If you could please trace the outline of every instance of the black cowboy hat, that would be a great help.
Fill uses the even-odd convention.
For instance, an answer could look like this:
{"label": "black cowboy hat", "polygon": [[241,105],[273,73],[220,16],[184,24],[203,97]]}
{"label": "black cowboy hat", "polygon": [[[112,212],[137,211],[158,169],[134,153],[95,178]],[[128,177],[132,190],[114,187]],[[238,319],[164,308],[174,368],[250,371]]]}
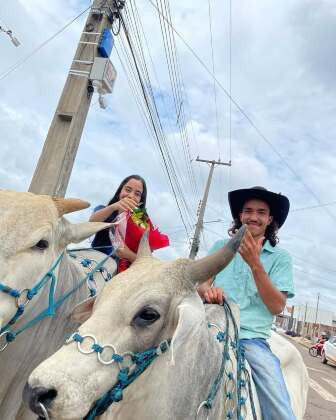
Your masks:
{"label": "black cowboy hat", "polygon": [[253,199],[257,199],[261,200],[265,202],[269,205],[271,214],[278,225],[279,229],[282,226],[286,219],[289,211],[290,204],[288,199],[286,196],[269,191],[266,188],[257,186],[246,189],[241,189],[232,191],[228,193],[228,197],[231,213],[234,219],[239,219],[239,214],[241,213],[244,203],[248,200]]}

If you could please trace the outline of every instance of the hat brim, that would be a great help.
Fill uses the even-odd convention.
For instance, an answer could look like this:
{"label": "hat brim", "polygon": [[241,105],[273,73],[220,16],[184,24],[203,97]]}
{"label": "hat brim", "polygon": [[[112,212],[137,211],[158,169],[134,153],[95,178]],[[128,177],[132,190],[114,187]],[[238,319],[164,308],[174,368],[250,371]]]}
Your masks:
{"label": "hat brim", "polygon": [[232,191],[228,193],[228,198],[232,216],[234,219],[238,219],[243,207],[244,203],[248,200],[253,199],[257,199],[261,200],[265,202],[269,205],[271,214],[278,225],[279,229],[283,225],[288,215],[290,205],[289,201],[287,197],[283,195],[274,193],[270,191],[259,189],[250,188],[248,189],[241,189]]}

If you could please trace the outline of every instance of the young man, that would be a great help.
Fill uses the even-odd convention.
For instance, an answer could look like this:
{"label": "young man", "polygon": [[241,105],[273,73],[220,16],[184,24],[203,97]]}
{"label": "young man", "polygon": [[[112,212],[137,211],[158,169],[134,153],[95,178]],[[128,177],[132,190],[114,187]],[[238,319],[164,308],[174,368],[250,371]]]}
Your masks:
{"label": "young man", "polygon": [[[270,335],[274,315],[281,313],[285,306],[286,299],[294,296],[292,269],[292,261],[290,255],[284,250],[277,246],[278,239],[276,235],[278,230],[284,223],[289,211],[289,200],[285,196],[268,191],[262,187],[253,187],[249,189],[242,189],[229,192],[229,203],[234,222],[228,234],[232,234],[244,223],[247,227],[247,231],[239,249],[239,253],[227,267],[215,277],[199,287],[199,294],[208,303],[223,303],[224,296],[236,302],[240,308],[240,342],[245,352],[245,356],[251,367],[253,379],[255,383],[264,420],[291,420],[295,419],[291,406],[290,400],[281,370],[279,360],[272,352],[266,340]],[[223,246],[226,241],[220,240],[215,243],[210,251],[211,254]]]}

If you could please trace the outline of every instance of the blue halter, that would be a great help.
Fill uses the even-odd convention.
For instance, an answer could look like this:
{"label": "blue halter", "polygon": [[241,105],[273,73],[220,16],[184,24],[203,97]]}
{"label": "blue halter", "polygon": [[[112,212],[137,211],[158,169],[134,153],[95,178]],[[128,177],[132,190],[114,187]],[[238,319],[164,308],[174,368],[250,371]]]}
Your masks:
{"label": "blue halter", "polygon": [[[1,283],[0,284],[0,291],[9,295],[14,298],[15,298],[17,307],[18,308],[15,314],[11,319],[5,326],[0,329],[0,334],[7,330],[10,325],[12,325],[23,315],[25,307],[39,292],[49,281],[51,279],[50,283],[49,296],[49,303],[47,311],[47,316],[53,316],[55,313],[54,292],[55,292],[56,279],[54,271],[62,260],[64,253],[62,253],[56,260],[52,267],[48,271],[35,286],[30,289],[22,289],[20,292],[18,289],[12,288]],[[26,294],[24,302],[20,304],[20,300],[24,294]]]}
{"label": "blue halter", "polygon": [[[123,391],[131,384],[151,365],[154,360],[162,354],[168,351],[170,347],[171,339],[163,341],[158,345],[142,352],[133,353],[128,351],[122,354],[117,353],[114,346],[109,344],[105,345],[100,345],[94,335],[90,334],[82,335],[75,331],[66,341],[66,344],[73,342],[77,343],[78,350],[83,354],[91,354],[95,352],[99,361],[105,365],[116,363],[119,368],[117,383],[98,400],[97,400],[92,408],[83,420],[92,420],[104,413],[110,405],[123,399]],[[109,361],[105,361],[101,358],[105,348],[113,349],[113,353]],[[90,338],[93,342],[90,350],[82,350],[81,345],[86,338]],[[123,365],[125,361],[126,366]]]}
{"label": "blue halter", "polygon": [[[8,323],[0,329],[0,339],[3,335],[7,342],[2,346],[0,346],[0,352],[4,351],[10,342],[13,342],[17,336],[27,329],[31,328],[45,318],[54,316],[59,306],[60,306],[86,282],[93,281],[93,275],[97,272],[103,272],[105,269],[104,265],[110,256],[110,255],[103,258],[75,287],[64,294],[55,301],[55,292],[57,280],[54,271],[60,263],[64,255],[64,251],[56,260],[52,266],[44,276],[39,280],[35,286],[30,289],[24,289],[20,291],[0,283],[0,291],[9,295],[16,299],[17,311]],[[9,327],[14,324],[23,315],[25,307],[39,292],[42,289],[50,282],[48,307],[42,311],[31,320],[25,323],[22,327],[15,331],[11,330]],[[85,268],[92,261],[86,258],[81,261],[81,263]],[[94,296],[96,292],[95,289],[89,286],[90,295]],[[112,277],[110,273],[106,274],[105,281],[109,281]],[[20,303],[20,299],[24,293],[26,294],[24,303]],[[69,255],[74,258],[74,253]]]}
{"label": "blue halter", "polygon": [[[231,384],[231,390],[228,390],[226,396],[230,403],[231,408],[227,411],[227,420],[237,418],[237,420],[244,420],[245,417],[243,408],[246,408],[247,397],[243,396],[244,392],[249,396],[253,419],[257,420],[256,412],[253,397],[250,377],[245,365],[245,356],[239,344],[239,334],[237,325],[234,316],[228,303],[224,301],[224,310],[226,317],[226,322],[225,331],[221,331],[217,325],[209,323],[208,328],[215,327],[218,331],[216,338],[218,342],[224,344],[221,362],[218,373],[210,389],[207,399],[200,404],[196,416],[196,420],[202,408],[209,411],[213,407],[214,401],[221,386],[225,375],[227,375],[226,384]],[[101,415],[108,409],[111,404],[121,401],[123,397],[123,391],[139,377],[151,364],[157,357],[169,350],[171,342],[171,338],[162,342],[157,346],[139,353],[126,352],[122,354],[118,354],[114,346],[110,344],[104,345],[99,344],[95,336],[91,334],[86,334],[82,335],[78,332],[74,332],[66,341],[66,344],[73,342],[77,343],[78,350],[83,354],[89,354],[96,353],[99,362],[105,365],[118,364],[119,370],[116,384],[99,399],[94,404],[83,420],[92,420]],[[236,381],[238,385],[234,385],[235,377],[234,372],[227,369],[230,359],[229,350],[230,344],[234,352],[237,362]],[[114,351],[109,361],[102,360],[102,355],[107,347]],[[81,344],[88,338],[94,342],[89,350],[83,350]],[[234,331],[234,338],[231,339],[229,333],[229,323],[231,319]],[[237,407],[234,409],[235,392],[237,400]],[[124,364],[127,360],[132,364],[124,366]]]}

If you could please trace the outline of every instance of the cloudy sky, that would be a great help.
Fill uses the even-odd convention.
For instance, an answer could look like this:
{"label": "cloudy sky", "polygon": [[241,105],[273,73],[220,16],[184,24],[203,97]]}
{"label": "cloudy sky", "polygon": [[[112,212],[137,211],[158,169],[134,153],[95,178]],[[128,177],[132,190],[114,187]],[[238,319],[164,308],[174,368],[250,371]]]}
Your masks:
{"label": "cloudy sky", "polygon": [[[280,232],[280,243],[293,254],[295,270],[296,296],[294,304],[316,305],[317,293],[321,294],[319,307],[335,311],[336,301],[335,291],[336,255],[334,240],[336,227],[335,116],[336,84],[335,73],[336,3],[331,0],[283,0],[279,2],[264,0],[232,0],[230,26],[230,0],[210,0],[210,21],[208,1],[192,0],[170,0],[170,6],[174,27],[192,49],[193,54],[176,35],[176,47],[182,78],[182,103],[188,142],[183,144],[178,126],[158,15],[149,0],[128,1],[138,9],[145,36],[142,40],[153,89],[167,141],[189,212],[185,217],[189,239],[196,219],[197,206],[203,192],[209,170],[208,165],[196,162],[195,158],[232,160],[232,167],[218,166],[215,170],[205,216],[205,227],[199,255],[204,255],[215,240],[226,236],[231,216],[227,204],[227,192],[234,189],[260,185],[287,195],[291,203],[291,211],[285,225]],[[90,5],[89,0],[57,0],[50,2],[39,0],[14,0],[0,3],[0,25],[12,31],[22,44],[16,49],[6,35],[0,32],[0,132],[1,138],[0,171],[1,187],[22,191],[27,190],[74,54],[87,14],[82,16],[27,60],[22,60]],[[66,195],[86,199],[94,205],[107,202],[122,179],[132,173],[139,173],[146,179],[148,186],[148,209],[153,220],[171,239],[171,247],[156,254],[166,259],[189,255],[189,242],[157,149],[147,130],[117,53],[121,46],[117,39],[117,47],[110,56],[119,74],[112,95],[106,97],[108,108],[101,110],[94,96]],[[219,84],[214,90],[214,80],[200,63],[214,70]],[[85,220],[90,216],[88,210],[72,217],[74,221]],[[190,151],[191,164],[185,159],[185,146]],[[230,93],[234,101],[231,105],[225,90]],[[210,25],[212,29],[213,63],[211,46]],[[25,61],[11,72],[13,65]]]}

